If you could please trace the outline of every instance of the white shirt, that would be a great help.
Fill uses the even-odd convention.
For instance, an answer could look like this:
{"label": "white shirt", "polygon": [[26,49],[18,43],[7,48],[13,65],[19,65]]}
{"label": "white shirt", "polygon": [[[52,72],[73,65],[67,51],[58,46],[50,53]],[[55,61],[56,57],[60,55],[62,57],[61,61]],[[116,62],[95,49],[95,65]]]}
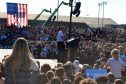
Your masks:
{"label": "white shirt", "polygon": [[77,60],[75,60],[73,64],[75,69],[74,68],[74,72],[75,74],[81,70],[81,67],[79,65],[79,61]]}
{"label": "white shirt", "polygon": [[113,59],[115,58],[109,58],[107,62],[107,63],[110,67],[110,71],[113,73],[116,78],[121,78],[121,68],[122,66],[126,66],[124,62],[119,58],[117,59],[119,60]]}
{"label": "white shirt", "polygon": [[64,36],[63,31],[60,30],[57,35],[57,42],[63,42],[64,40]]}
{"label": "white shirt", "polygon": [[32,60],[31,63],[30,70],[37,71],[39,71],[39,67],[36,61],[34,60]]}

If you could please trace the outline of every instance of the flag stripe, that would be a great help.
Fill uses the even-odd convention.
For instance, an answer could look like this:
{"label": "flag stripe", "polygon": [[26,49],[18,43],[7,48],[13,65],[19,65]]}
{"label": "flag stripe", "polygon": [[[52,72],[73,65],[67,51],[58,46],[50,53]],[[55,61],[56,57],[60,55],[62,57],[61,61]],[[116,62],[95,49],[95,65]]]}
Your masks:
{"label": "flag stripe", "polygon": [[23,17],[22,19],[23,15],[23,5],[21,5],[21,27],[23,24]]}
{"label": "flag stripe", "polygon": [[10,23],[11,21],[10,26],[12,22],[13,24],[12,19],[12,15],[10,15]]}
{"label": "flag stripe", "polygon": [[24,8],[25,10],[24,6],[25,8],[25,5],[23,5],[23,13],[24,11],[23,16],[24,18],[23,19],[23,23],[25,27],[25,13],[24,15],[25,11]]}
{"label": "flag stripe", "polygon": [[9,21],[8,25],[10,25],[10,15],[8,15],[8,23]]}
{"label": "flag stripe", "polygon": [[[22,27],[28,25],[28,9],[27,9],[27,4],[15,3],[14,4],[17,4],[17,7],[16,8],[18,9],[16,14],[13,14],[13,12],[11,12],[12,14],[9,14],[10,11],[6,13],[8,13],[7,15],[7,25],[10,26],[12,24],[16,26],[19,26],[20,25]],[[7,6],[7,7],[10,7],[10,6]],[[8,5],[8,3],[7,4]],[[10,10],[8,9],[8,10]],[[17,7],[18,7],[18,8]],[[11,9],[11,8],[10,8]],[[14,10],[14,9],[13,10]]]}
{"label": "flag stripe", "polygon": [[[27,10],[25,10],[25,26],[27,26]],[[27,9],[27,5],[25,5],[25,9]]]}
{"label": "flag stripe", "polygon": [[9,25],[9,15],[7,13],[7,25]]}
{"label": "flag stripe", "polygon": [[28,5],[26,3],[26,25],[28,25]]}
{"label": "flag stripe", "polygon": [[22,13],[21,8],[21,4],[19,4],[19,7],[20,11],[19,9],[20,16],[19,21],[20,19],[20,24],[22,27],[22,23],[21,16],[22,18],[21,11]]}
{"label": "flag stripe", "polygon": [[18,27],[20,24],[20,10],[19,12],[20,8],[20,5],[18,5]]}
{"label": "flag stripe", "polygon": [[11,15],[12,19],[12,23],[14,24],[14,15]]}
{"label": "flag stripe", "polygon": [[15,21],[16,25],[15,23],[16,27],[18,25],[17,22],[17,14],[15,14]]}

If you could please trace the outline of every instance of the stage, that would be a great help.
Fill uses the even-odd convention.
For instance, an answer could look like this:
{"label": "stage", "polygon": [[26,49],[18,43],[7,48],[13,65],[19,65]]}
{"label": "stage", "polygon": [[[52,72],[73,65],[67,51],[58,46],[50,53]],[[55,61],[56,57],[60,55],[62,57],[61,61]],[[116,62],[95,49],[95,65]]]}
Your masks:
{"label": "stage", "polygon": [[[39,64],[42,65],[46,63],[49,64],[53,69],[57,64],[57,60],[55,59],[35,59],[37,60],[41,63]],[[5,55],[10,55],[12,51],[12,49],[0,49],[0,61],[2,61],[2,58],[3,60]]]}

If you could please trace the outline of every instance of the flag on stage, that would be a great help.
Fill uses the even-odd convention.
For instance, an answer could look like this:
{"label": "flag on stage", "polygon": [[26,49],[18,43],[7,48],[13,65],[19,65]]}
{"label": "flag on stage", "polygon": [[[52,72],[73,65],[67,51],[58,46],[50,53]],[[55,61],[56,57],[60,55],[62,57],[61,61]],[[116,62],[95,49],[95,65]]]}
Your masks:
{"label": "flag on stage", "polygon": [[28,25],[28,9],[27,4],[15,3],[7,3],[7,25],[9,26],[13,24],[14,25],[23,27],[24,26]]}

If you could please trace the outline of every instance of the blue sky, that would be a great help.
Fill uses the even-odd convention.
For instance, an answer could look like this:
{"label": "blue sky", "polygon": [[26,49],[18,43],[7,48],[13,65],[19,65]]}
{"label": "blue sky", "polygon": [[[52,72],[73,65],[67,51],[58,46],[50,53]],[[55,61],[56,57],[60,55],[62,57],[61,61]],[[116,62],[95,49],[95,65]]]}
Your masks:
{"label": "blue sky", "polygon": [[[105,9],[103,10],[105,10],[104,17],[108,18],[112,18],[115,21],[120,24],[126,24],[126,7],[125,3],[126,5],[126,0],[80,0],[82,4],[81,8],[81,12],[80,16],[85,17],[98,17],[98,3],[100,3],[104,1],[107,2],[107,5],[104,6]],[[22,3],[24,3],[28,4],[28,10],[29,14],[35,13],[37,14],[42,11],[43,8],[50,9],[51,7],[53,12],[57,6],[57,4],[58,0],[0,0],[0,12],[6,12],[6,2]],[[68,17],[70,10],[70,8],[68,6],[62,5],[59,10],[59,15],[63,15],[65,16],[67,15]],[[102,19],[102,13],[103,15],[102,9],[103,9],[101,5],[101,9],[100,16]],[[69,0],[64,0],[66,2],[69,2]],[[59,0],[60,2],[63,1],[63,0]],[[46,14],[48,13],[43,13]],[[77,1],[79,0],[75,0]]]}

